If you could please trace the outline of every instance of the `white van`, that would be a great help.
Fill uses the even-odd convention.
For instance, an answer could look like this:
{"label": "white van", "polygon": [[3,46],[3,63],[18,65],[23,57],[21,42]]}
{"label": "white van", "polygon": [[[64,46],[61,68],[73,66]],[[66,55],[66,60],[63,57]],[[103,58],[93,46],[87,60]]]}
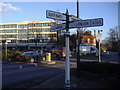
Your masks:
{"label": "white van", "polygon": [[92,54],[93,54],[96,53],[94,54],[98,53],[98,49],[96,47],[92,46],[80,46],[80,54],[89,54],[87,53]]}

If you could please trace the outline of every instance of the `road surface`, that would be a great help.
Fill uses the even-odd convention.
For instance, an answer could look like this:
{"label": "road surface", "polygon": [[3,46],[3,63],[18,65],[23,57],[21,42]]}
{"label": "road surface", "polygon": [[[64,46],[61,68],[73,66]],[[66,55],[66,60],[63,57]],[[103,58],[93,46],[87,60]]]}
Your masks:
{"label": "road surface", "polygon": [[[54,65],[42,65],[39,63],[19,63],[15,62],[3,63],[2,66],[2,88],[29,88],[27,89],[36,88],[47,88],[45,87],[52,88],[50,87],[57,88],[64,88],[64,80],[65,74],[64,76],[65,70],[65,62],[64,60],[62,61],[58,61],[60,62]],[[80,83],[82,88],[85,87],[90,87],[92,88],[96,86],[96,87],[100,87],[102,86],[98,83],[89,81],[82,78],[81,77]],[[104,57],[102,60],[108,62],[118,62],[118,57],[117,53],[112,53],[111,51],[110,55]],[[85,57],[80,60],[82,61],[97,61],[98,59],[98,57]],[[76,68],[76,58],[72,58],[70,59],[71,63],[71,68]],[[73,81],[74,78],[70,78],[73,80],[71,80],[72,82],[70,83],[73,83],[74,79]],[[89,84],[91,83],[92,85]],[[49,86],[48,84],[49,82]]]}
{"label": "road surface", "polygon": [[63,75],[64,73],[64,69],[60,68],[45,66],[34,64],[17,63],[16,63],[6,63],[8,64],[3,64],[2,67],[2,82],[3,80],[2,84],[2,88],[31,88],[37,85],[37,84],[40,85],[46,81],[57,76]]}

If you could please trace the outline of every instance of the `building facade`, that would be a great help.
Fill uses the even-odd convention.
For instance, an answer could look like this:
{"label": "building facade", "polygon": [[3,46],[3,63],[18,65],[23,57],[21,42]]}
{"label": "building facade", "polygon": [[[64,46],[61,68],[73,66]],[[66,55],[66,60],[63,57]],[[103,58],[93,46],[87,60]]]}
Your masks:
{"label": "building facade", "polygon": [[80,36],[80,45],[83,46],[95,46],[96,48],[96,31],[94,31],[94,35],[91,34],[91,31],[87,31],[83,33],[84,34]]}
{"label": "building facade", "polygon": [[7,46],[10,47],[28,47],[28,49],[36,47],[43,48],[49,47],[53,47],[54,42],[58,41],[57,40],[57,32],[50,32],[50,27],[57,24],[57,22],[53,21],[23,21],[25,22],[9,23],[0,23],[0,40],[2,40],[2,46],[5,47],[6,42],[7,44]]}

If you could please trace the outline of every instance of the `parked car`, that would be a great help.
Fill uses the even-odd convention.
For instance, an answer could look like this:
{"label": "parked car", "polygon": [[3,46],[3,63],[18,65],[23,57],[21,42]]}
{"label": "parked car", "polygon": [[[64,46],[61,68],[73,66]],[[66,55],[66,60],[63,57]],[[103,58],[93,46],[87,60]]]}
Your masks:
{"label": "parked car", "polygon": [[39,59],[40,55],[39,53],[30,51],[31,52],[25,52],[20,55],[17,56],[17,59],[20,61],[24,61],[32,63]]}
{"label": "parked car", "polygon": [[52,56],[52,60],[60,60],[62,57],[62,48],[53,48],[51,51]]}
{"label": "parked car", "polygon": [[[56,48],[52,48],[51,52],[52,54],[52,60],[59,60],[66,57],[66,48],[64,47],[58,47]],[[71,53],[71,51],[69,56],[71,57],[72,56]]]}
{"label": "parked car", "polygon": [[[7,53],[8,59],[12,61],[17,61],[17,56],[21,54],[22,52],[18,50],[12,49],[10,50],[8,50]],[[4,53],[3,52],[3,54],[4,54]]]}

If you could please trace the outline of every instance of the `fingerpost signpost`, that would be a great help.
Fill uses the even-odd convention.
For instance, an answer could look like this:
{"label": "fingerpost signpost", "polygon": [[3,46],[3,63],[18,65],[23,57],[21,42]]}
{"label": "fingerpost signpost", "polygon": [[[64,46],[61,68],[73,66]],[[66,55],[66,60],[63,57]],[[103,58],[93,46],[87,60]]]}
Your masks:
{"label": "fingerpost signpost", "polygon": [[[69,15],[68,9],[67,11],[66,9],[66,13],[62,13],[49,10],[46,10],[46,17],[51,19],[63,21],[66,21],[66,23],[59,24],[54,26],[51,26],[51,32],[59,31],[61,30],[65,30],[66,28],[66,34],[65,32],[66,38],[66,53],[65,68],[65,88],[69,88],[71,87],[70,82],[70,65],[69,50],[70,52],[69,47],[69,38],[70,34],[69,29],[74,28],[79,28],[88,27],[103,26],[103,18],[90,19],[82,20],[81,19],[72,17],[72,15]],[[72,21],[73,20],[75,21]]]}

